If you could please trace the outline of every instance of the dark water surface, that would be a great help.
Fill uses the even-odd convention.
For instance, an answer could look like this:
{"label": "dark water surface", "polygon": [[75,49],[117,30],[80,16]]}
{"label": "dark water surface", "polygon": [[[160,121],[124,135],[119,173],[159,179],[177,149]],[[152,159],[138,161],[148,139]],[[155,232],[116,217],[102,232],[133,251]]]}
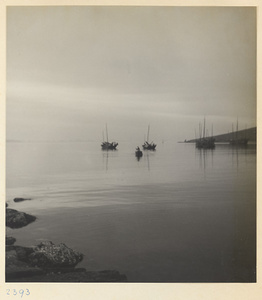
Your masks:
{"label": "dark water surface", "polygon": [[[144,152],[144,156],[138,162],[134,154],[136,144],[120,142],[118,151],[102,152],[98,142],[82,143],[7,143],[7,201],[10,207],[37,216],[37,221],[22,229],[7,229],[7,234],[17,238],[17,244],[28,246],[35,245],[44,240],[51,240],[55,243],[62,242],[85,255],[84,261],[78,266],[91,270],[114,269],[126,274],[129,282],[255,282],[256,254],[256,145],[250,145],[246,148],[233,148],[228,145],[217,145],[214,150],[196,150],[194,144],[167,142],[158,145],[155,152]],[[16,197],[29,197],[33,200],[18,203],[11,201]]]}

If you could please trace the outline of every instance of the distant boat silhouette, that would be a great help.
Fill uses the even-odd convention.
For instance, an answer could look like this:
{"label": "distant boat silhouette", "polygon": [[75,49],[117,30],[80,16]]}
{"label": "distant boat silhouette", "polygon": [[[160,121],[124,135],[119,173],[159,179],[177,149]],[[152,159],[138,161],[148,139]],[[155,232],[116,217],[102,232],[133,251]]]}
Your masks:
{"label": "distant boat silhouette", "polygon": [[147,139],[142,146],[144,150],[148,150],[155,151],[155,149],[157,145],[153,143],[154,142],[149,143],[149,138],[150,124],[148,127]]}
{"label": "distant boat silhouette", "polygon": [[199,133],[200,135],[199,139],[196,139],[196,148],[201,149],[214,149],[215,147],[215,139],[213,137],[213,128],[212,131],[212,135],[211,137],[207,137],[206,135],[205,122],[205,117],[204,119],[203,136],[202,135],[202,131],[201,124],[199,124]]}
{"label": "distant boat silhouette", "polygon": [[233,127],[233,123],[232,126],[232,137],[229,141],[229,144],[233,146],[247,146],[249,140],[246,137],[242,138],[238,137],[238,118],[237,120],[236,131],[234,135],[233,130],[234,132]]}
{"label": "distant boat silhouette", "polygon": [[118,144],[117,142],[109,142],[108,140],[108,136],[107,123],[106,126],[106,136],[107,140],[105,141],[104,142],[104,138],[103,136],[103,141],[101,145],[102,150],[118,150],[115,148],[119,145]]}

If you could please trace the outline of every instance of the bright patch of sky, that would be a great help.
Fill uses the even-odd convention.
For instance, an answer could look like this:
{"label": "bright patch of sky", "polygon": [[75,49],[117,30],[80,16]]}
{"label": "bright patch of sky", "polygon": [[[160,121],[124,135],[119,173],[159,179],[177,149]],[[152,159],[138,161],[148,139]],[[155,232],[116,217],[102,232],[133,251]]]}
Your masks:
{"label": "bright patch of sky", "polygon": [[7,138],[22,140],[101,140],[103,131],[107,122],[114,139],[125,140],[132,138],[142,139],[147,130],[147,126],[151,123],[151,132],[155,139],[163,140],[168,139],[181,140],[194,138],[196,128],[206,115],[208,126],[213,125],[215,134],[228,132],[238,116],[240,128],[256,126],[256,8],[246,7],[76,7],[8,7],[7,12]]}

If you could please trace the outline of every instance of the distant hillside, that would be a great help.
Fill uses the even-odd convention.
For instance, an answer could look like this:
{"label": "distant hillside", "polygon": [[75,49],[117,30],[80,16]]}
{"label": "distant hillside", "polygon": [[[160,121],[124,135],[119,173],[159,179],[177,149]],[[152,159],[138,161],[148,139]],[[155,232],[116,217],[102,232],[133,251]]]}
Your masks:
{"label": "distant hillside", "polygon": [[[255,127],[253,128],[252,128],[241,130],[237,132],[231,132],[224,134],[214,136],[215,140],[215,142],[228,142],[233,138],[237,136],[239,138],[246,138],[250,141],[248,142],[256,143],[257,132],[257,128]],[[185,141],[190,143],[192,142],[195,142],[195,139],[191,139],[193,140],[189,140]]]}

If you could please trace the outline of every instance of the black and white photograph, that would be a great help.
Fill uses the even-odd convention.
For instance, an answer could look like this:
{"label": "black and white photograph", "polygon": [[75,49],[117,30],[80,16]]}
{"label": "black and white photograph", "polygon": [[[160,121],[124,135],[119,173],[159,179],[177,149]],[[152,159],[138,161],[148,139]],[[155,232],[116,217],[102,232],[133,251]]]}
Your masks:
{"label": "black and white photograph", "polygon": [[26,284],[33,283],[226,283],[257,283],[257,8],[253,6],[73,6],[33,6],[7,6],[6,11],[6,110],[5,283],[24,283],[19,296],[27,299],[30,292]]}

